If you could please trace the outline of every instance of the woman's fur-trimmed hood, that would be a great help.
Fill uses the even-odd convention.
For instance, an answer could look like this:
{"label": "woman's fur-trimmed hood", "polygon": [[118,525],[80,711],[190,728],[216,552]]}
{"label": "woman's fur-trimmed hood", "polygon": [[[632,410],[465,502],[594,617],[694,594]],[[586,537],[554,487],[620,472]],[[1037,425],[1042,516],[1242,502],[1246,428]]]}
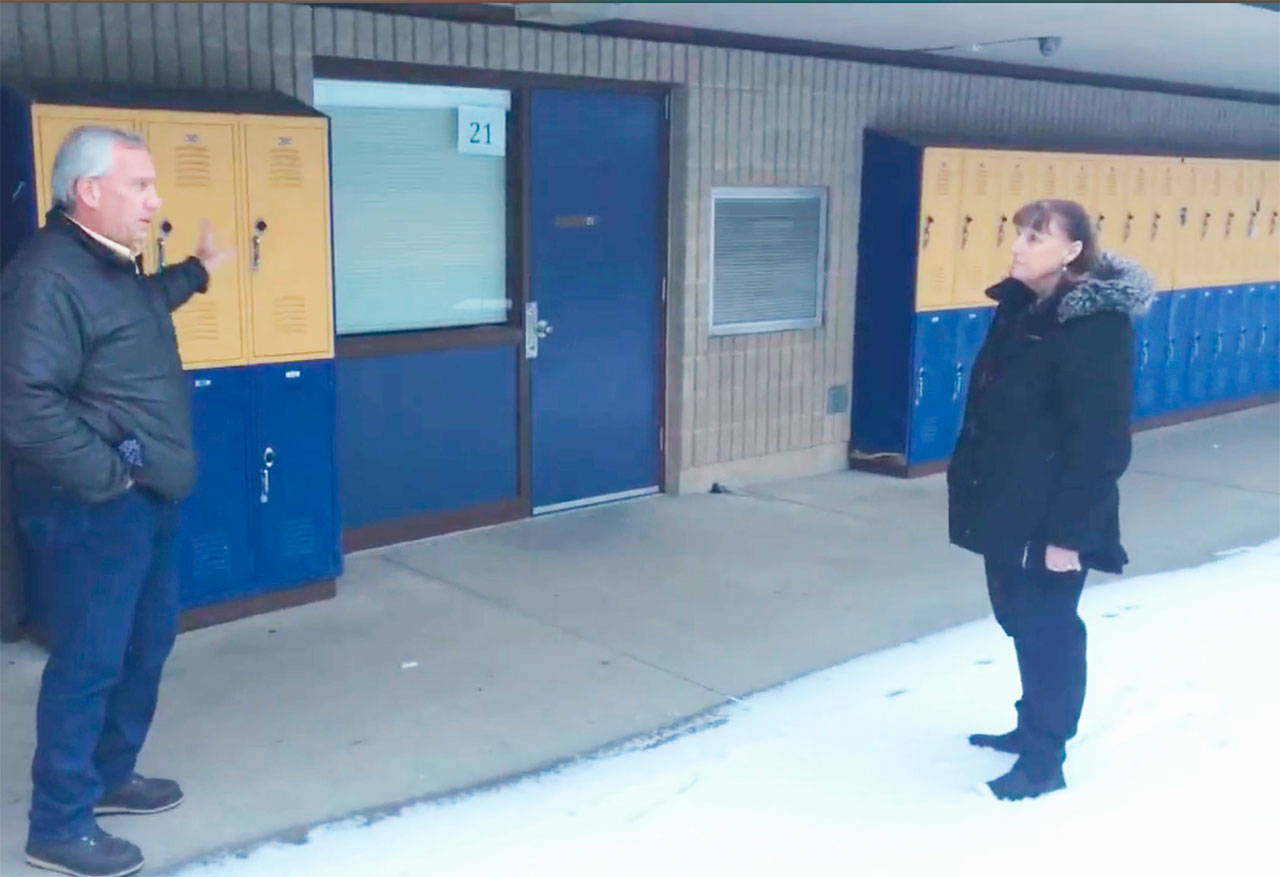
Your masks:
{"label": "woman's fur-trimmed hood", "polygon": [[1062,297],[1055,316],[1060,323],[1104,311],[1116,311],[1128,314],[1131,318],[1145,313],[1154,297],[1154,279],[1135,262],[1116,254],[1103,252],[1100,256],[1098,264],[1093,272],[1068,290]]}

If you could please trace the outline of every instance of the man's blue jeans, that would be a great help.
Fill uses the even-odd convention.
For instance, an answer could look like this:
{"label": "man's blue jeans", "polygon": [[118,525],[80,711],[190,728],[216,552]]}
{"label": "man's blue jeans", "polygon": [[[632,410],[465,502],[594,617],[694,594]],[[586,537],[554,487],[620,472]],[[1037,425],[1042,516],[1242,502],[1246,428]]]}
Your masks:
{"label": "man's blue jeans", "polygon": [[130,777],[154,714],[163,665],[172,647],[177,630],[178,604],[173,545],[178,505],[137,487],[105,503],[87,504],[60,488],[28,482],[17,486],[17,520],[26,551],[31,587],[40,593],[51,650],[43,675],[37,710],[37,745],[32,767],[33,791],[30,815],[30,839],[53,842],[88,834],[94,824],[93,807],[104,791]]}

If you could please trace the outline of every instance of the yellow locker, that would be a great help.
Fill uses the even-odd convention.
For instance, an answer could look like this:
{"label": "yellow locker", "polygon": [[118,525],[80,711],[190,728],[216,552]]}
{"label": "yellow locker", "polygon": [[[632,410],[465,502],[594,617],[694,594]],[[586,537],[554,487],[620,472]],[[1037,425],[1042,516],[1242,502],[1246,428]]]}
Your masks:
{"label": "yellow locker", "polygon": [[1033,153],[1035,170],[1033,178],[1034,184],[1033,199],[1059,199],[1066,198],[1070,176],[1070,157],[1063,153]]}
{"label": "yellow locker", "polygon": [[250,335],[252,359],[259,361],[280,361],[328,357],[333,355],[329,222],[327,120],[320,118],[244,116],[243,139],[245,202],[240,245],[246,249],[251,325]]}
{"label": "yellow locker", "polygon": [[1096,158],[1088,155],[1070,154],[1064,157],[1062,165],[1064,169],[1064,198],[1082,205],[1095,223],[1098,215],[1096,205],[1097,194],[1096,173]]}
{"label": "yellow locker", "polygon": [[1001,157],[1003,173],[1001,178],[1000,209],[995,244],[996,254],[992,269],[993,278],[1007,277],[1010,265],[1012,244],[1016,236],[1013,220],[1020,208],[1039,197],[1039,176],[1043,170],[1044,162],[1039,154],[1024,152],[997,152]]}
{"label": "yellow locker", "polygon": [[1196,164],[1203,169],[1202,187],[1203,215],[1200,232],[1203,250],[1201,261],[1202,278],[1201,285],[1210,286],[1223,284],[1228,273],[1227,258],[1227,236],[1234,219],[1228,192],[1229,162],[1215,159],[1196,159]]}
{"label": "yellow locker", "polygon": [[1210,174],[1208,164],[1203,159],[1180,159],[1181,167],[1177,182],[1177,225],[1174,237],[1174,282],[1177,288],[1190,289],[1204,285],[1207,273],[1205,253],[1207,248],[1208,233],[1213,211],[1208,195]]}
{"label": "yellow locker", "polygon": [[[207,218],[213,225],[217,246],[229,246],[239,225],[238,188],[237,124],[234,116],[147,111],[142,114],[143,129],[157,167],[157,187],[163,203],[153,222],[153,234],[145,257],[148,271],[181,261],[194,250],[202,219]],[[205,368],[245,363],[241,263],[245,255],[241,245],[233,258],[214,271],[207,293],[195,296],[173,315],[184,367]]]}
{"label": "yellow locker", "polygon": [[963,165],[963,151],[955,149],[925,148],[923,157],[922,184],[918,238],[916,305],[917,311],[950,307],[954,282],[955,259],[958,243],[958,217],[961,193]]}
{"label": "yellow locker", "polygon": [[1280,281],[1280,162],[1268,161],[1263,163],[1261,174],[1261,195],[1257,221],[1258,253],[1260,279],[1269,282]]}
{"label": "yellow locker", "polygon": [[1130,176],[1133,162],[1123,156],[1102,156],[1093,160],[1096,185],[1096,190],[1091,202],[1084,202],[1090,210],[1101,249],[1136,258],[1133,234],[1135,215],[1130,205]]}
{"label": "yellow locker", "polygon": [[979,306],[991,304],[984,291],[1005,275],[1008,262],[1003,244],[1002,184],[1004,171],[1004,157],[998,152],[973,150],[964,153],[961,191],[959,240],[956,259],[955,285],[952,298],[954,305]]}
{"label": "yellow locker", "polygon": [[119,110],[107,108],[70,106],[43,104],[33,104],[31,108],[33,147],[36,169],[38,221],[43,225],[45,215],[51,206],[52,168],[57,151],[67,135],[77,127],[88,125],[108,126],[129,130],[138,130],[137,113],[130,110]]}
{"label": "yellow locker", "polygon": [[1147,164],[1152,174],[1150,185],[1150,223],[1146,231],[1147,241],[1148,263],[1144,265],[1156,280],[1158,289],[1173,289],[1178,284],[1176,250],[1179,239],[1181,201],[1188,169],[1179,158],[1159,157],[1150,160]]}
{"label": "yellow locker", "polygon": [[1224,215],[1221,225],[1221,244],[1223,248],[1218,283],[1225,285],[1233,285],[1257,279],[1253,275],[1252,254],[1250,246],[1249,229],[1256,207],[1259,193],[1258,166],[1254,161],[1230,160],[1223,163],[1223,185]]}

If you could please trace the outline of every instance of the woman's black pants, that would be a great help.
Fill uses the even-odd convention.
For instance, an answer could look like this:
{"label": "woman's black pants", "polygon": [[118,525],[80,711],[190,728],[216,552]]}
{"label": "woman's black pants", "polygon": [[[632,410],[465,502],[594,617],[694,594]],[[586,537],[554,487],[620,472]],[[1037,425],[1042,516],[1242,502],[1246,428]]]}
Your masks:
{"label": "woman's black pants", "polygon": [[1053,573],[1044,568],[1042,551],[1031,568],[986,562],[988,589],[996,620],[1015,643],[1023,694],[1016,706],[1023,755],[1038,761],[1061,763],[1065,758],[1065,742],[1075,735],[1084,699],[1086,680],[1086,629],[1077,612],[1086,572]]}

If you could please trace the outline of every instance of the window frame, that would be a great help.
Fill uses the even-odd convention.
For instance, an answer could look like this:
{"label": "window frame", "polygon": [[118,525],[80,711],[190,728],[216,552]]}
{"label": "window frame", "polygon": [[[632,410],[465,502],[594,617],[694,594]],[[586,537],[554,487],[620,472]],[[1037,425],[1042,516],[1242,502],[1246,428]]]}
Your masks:
{"label": "window frame", "polygon": [[[825,315],[827,261],[828,197],[826,187],[738,186],[717,186],[710,189],[709,267],[708,288],[708,334],[717,337],[795,330],[811,330],[823,327]],[[720,200],[794,200],[812,199],[817,201],[819,210],[818,245],[815,263],[815,309],[813,317],[717,325],[715,321],[715,292],[716,208]]]}

